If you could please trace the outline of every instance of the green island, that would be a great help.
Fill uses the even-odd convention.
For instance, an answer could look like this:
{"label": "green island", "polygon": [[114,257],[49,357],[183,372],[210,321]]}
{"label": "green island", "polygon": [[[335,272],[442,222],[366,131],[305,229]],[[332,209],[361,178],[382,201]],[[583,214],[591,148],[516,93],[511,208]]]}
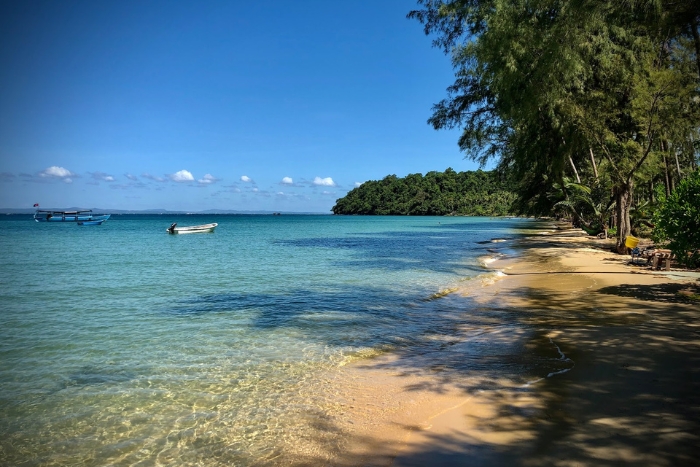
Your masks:
{"label": "green island", "polygon": [[332,210],[334,214],[375,215],[434,215],[501,216],[511,214],[513,203],[516,197],[506,180],[502,179],[496,171],[475,171],[457,172],[450,168],[443,172],[431,171],[424,176],[418,173],[401,178],[391,174],[378,181],[368,181],[350,191],[346,196],[338,200]]}

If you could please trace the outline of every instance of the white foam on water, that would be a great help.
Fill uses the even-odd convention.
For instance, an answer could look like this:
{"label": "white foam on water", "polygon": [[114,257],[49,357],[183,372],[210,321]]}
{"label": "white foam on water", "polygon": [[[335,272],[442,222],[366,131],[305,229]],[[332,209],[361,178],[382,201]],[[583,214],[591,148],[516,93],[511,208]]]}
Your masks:
{"label": "white foam on water", "polygon": [[481,283],[482,286],[487,286],[492,285],[501,279],[507,276],[502,270],[496,270],[491,272],[479,275],[477,278]]}
{"label": "white foam on water", "polygon": [[487,256],[483,256],[478,258],[478,262],[482,267],[487,268],[493,263],[503,258],[506,255],[500,254],[495,254],[493,255]]}

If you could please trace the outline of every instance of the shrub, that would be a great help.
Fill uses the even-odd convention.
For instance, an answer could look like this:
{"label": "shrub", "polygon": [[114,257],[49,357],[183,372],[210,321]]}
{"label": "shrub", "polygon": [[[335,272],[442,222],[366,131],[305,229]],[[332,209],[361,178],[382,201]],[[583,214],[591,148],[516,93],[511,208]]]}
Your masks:
{"label": "shrub", "polygon": [[668,198],[663,198],[655,216],[655,227],[653,233],[653,240],[661,242],[668,242],[668,247],[674,254],[680,263],[690,267],[700,267],[700,170],[697,170],[687,178],[683,180]]}

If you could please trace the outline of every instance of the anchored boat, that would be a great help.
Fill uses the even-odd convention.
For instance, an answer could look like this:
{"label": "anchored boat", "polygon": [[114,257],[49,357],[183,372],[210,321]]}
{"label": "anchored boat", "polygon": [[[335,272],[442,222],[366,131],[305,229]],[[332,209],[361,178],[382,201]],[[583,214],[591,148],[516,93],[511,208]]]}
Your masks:
{"label": "anchored boat", "polygon": [[60,210],[37,210],[33,217],[36,222],[89,222],[98,221],[103,222],[109,218],[110,214],[100,214],[96,215],[92,213],[92,210],[58,211]]}
{"label": "anchored boat", "polygon": [[177,223],[173,223],[166,231],[171,234],[179,234],[202,233],[208,233],[213,232],[215,228],[219,224],[215,223],[205,224],[193,226],[177,227]]}

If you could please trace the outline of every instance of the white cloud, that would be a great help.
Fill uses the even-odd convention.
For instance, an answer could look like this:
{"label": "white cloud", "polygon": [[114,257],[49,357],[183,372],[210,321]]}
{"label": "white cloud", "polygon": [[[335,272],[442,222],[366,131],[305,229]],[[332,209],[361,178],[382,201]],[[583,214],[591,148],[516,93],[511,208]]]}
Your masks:
{"label": "white cloud", "polygon": [[330,177],[323,178],[316,176],[312,184],[319,186],[336,186],[336,185],[332,178]]}
{"label": "white cloud", "polygon": [[74,181],[72,179],[68,177],[64,177],[62,180],[66,183],[70,184],[71,183]]}
{"label": "white cloud", "polygon": [[257,188],[258,187],[252,189],[253,192],[257,192],[260,190]]}
{"label": "white cloud", "polygon": [[355,182],[354,186],[357,187],[361,186],[364,183],[362,182]]}
{"label": "white cloud", "polygon": [[241,181],[246,182],[252,182],[252,179],[246,175],[242,175],[240,178]]}
{"label": "white cloud", "polygon": [[185,170],[181,170],[173,174],[169,175],[170,179],[176,182],[188,182],[193,181],[195,180],[193,176],[189,171]]}
{"label": "white cloud", "polygon": [[293,179],[290,177],[284,177],[281,181],[282,184],[288,185],[292,185],[293,183]]}
{"label": "white cloud", "polygon": [[64,179],[68,178],[67,184],[73,182],[67,177],[72,177],[76,175],[67,169],[57,166],[52,166],[39,173],[39,176],[42,177],[65,178]]}
{"label": "white cloud", "polygon": [[128,173],[124,175],[126,178],[133,181],[137,181],[139,179],[135,175]]}
{"label": "white cloud", "polygon": [[202,178],[198,180],[198,183],[203,184],[210,184],[214,183],[219,180],[218,179],[210,174],[205,174]]}

